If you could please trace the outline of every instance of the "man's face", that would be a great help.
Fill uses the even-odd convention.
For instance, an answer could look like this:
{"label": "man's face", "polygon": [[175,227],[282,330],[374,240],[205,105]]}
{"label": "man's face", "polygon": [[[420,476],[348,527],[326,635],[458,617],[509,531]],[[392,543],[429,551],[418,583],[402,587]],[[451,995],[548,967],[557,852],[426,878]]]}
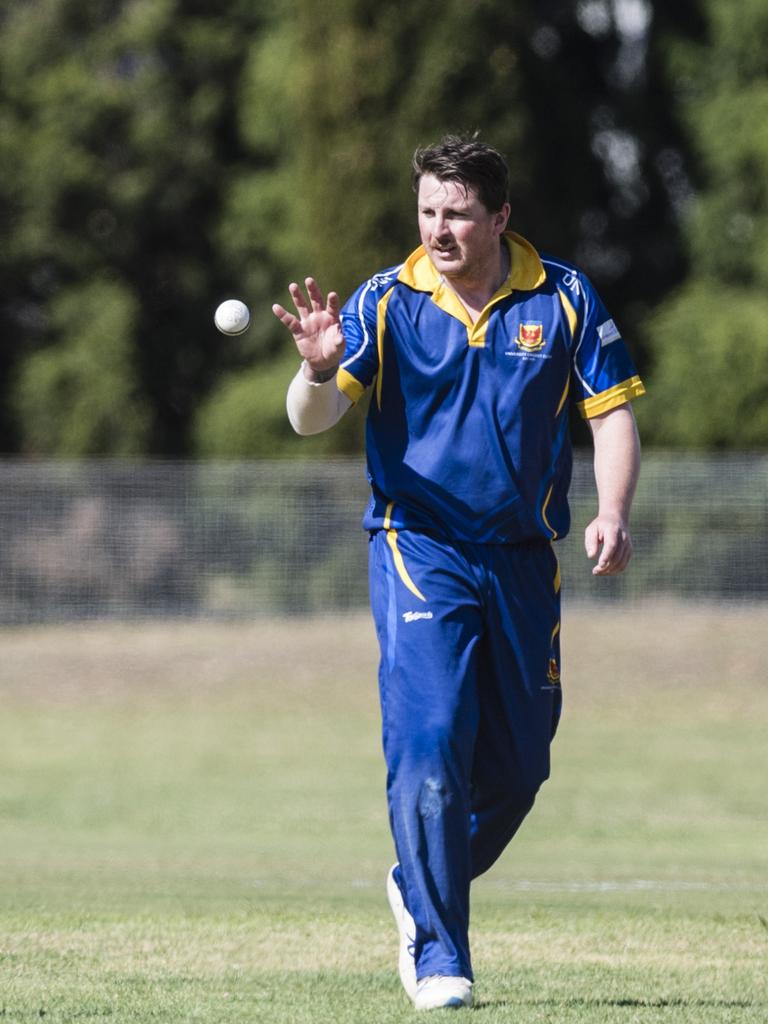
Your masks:
{"label": "man's face", "polygon": [[488,211],[473,188],[466,189],[460,182],[442,181],[429,173],[420,178],[418,190],[418,219],[421,241],[438,273],[449,279],[472,281],[479,281],[498,268],[499,250],[499,238],[505,227],[509,213],[508,204],[495,213]]}

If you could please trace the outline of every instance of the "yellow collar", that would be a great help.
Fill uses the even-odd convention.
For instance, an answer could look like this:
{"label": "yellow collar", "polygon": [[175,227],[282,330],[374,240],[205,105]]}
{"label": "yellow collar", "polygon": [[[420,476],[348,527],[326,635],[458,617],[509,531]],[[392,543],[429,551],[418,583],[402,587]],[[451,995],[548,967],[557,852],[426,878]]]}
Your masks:
{"label": "yellow collar", "polygon": [[[546,280],[546,273],[536,250],[526,239],[510,230],[503,235],[510,251],[510,270],[508,276],[490,301],[494,301],[515,290],[528,291],[540,286]],[[428,256],[423,246],[419,246],[406,260],[398,276],[398,280],[417,290],[435,294],[444,287],[443,281]]]}

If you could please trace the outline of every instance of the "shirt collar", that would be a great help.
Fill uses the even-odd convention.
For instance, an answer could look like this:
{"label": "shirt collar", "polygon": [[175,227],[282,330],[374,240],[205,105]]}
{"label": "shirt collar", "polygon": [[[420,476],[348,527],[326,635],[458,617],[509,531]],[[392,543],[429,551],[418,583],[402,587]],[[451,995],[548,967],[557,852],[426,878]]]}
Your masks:
{"label": "shirt collar", "polygon": [[[495,295],[496,299],[515,290],[526,291],[532,290],[543,284],[546,279],[546,273],[536,250],[526,239],[510,230],[503,235],[510,252],[510,270],[507,278]],[[399,281],[419,291],[433,293],[440,289],[443,282],[422,245],[412,252],[403,265],[398,276]]]}

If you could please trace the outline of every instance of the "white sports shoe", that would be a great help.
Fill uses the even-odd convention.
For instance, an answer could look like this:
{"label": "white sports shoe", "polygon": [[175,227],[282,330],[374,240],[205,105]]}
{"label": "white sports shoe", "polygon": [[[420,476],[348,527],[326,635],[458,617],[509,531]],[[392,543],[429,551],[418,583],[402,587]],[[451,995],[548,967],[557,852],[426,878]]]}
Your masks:
{"label": "white sports shoe", "polygon": [[414,1003],[415,1010],[426,1010],[446,1008],[458,1009],[472,1006],[473,999],[472,988],[472,982],[463,977],[432,975],[418,982]]}
{"label": "white sports shoe", "polygon": [[387,877],[386,888],[388,901],[397,925],[400,941],[398,966],[400,979],[404,989],[411,1000],[415,1001],[417,993],[417,984],[414,954],[415,934],[415,922],[405,906],[401,891],[394,877],[396,863],[390,870]]}

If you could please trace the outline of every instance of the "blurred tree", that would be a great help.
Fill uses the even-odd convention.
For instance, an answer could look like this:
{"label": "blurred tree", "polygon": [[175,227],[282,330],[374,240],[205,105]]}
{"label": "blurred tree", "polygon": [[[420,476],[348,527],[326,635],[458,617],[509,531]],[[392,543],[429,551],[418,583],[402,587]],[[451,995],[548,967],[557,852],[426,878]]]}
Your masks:
{"label": "blurred tree", "polygon": [[213,459],[221,454],[260,458],[281,457],[310,457],[360,449],[363,437],[363,418],[367,408],[367,397],[345,416],[338,428],[310,437],[297,438],[288,421],[285,406],[285,395],[288,383],[298,369],[298,359],[292,346],[286,346],[285,352],[272,359],[227,375],[208,401],[203,403],[199,413],[195,438],[195,451],[200,456]]}
{"label": "blurred tree", "polygon": [[[684,166],[680,137],[653,45],[653,9],[645,0],[590,0],[573,5],[551,0],[510,5],[494,0],[430,0],[398,10],[371,0],[300,0],[253,45],[244,78],[240,109],[242,135],[260,168],[245,172],[234,181],[220,236],[232,265],[247,266],[250,294],[262,294],[266,268],[286,274],[275,297],[285,296],[287,283],[315,273],[324,289],[332,287],[345,296],[370,273],[401,261],[418,242],[408,166],[414,149],[450,131],[475,129],[508,155],[512,177],[513,225],[542,248],[576,260],[594,279],[643,363],[639,328],[660,297],[682,278],[684,266],[668,165]],[[269,402],[261,386],[250,391],[225,379],[207,401],[197,436],[215,420],[220,445],[230,421],[237,454],[260,451],[264,442],[242,432],[243,422],[256,422],[268,403],[275,413],[283,398]],[[287,337],[272,323],[267,301],[257,315],[257,331],[272,354],[287,344]],[[360,446],[360,422],[346,418],[333,432],[336,451]],[[308,454],[307,442],[296,442],[296,453]]]}
{"label": "blurred tree", "polygon": [[650,443],[714,448],[767,446],[768,438],[768,9],[762,0],[741,0],[736,4],[718,4],[712,0],[699,0],[698,32],[691,32],[692,21],[666,23],[666,51],[675,104],[683,116],[694,153],[698,178],[695,196],[684,206],[689,273],[682,287],[669,297],[650,321],[647,337],[653,361],[648,403],[640,409],[643,432]]}
{"label": "blurred tree", "polygon": [[[327,438],[298,442],[289,435],[283,411],[285,385],[297,362],[289,339],[269,310],[291,281],[312,273],[345,295],[371,272],[400,261],[418,242],[408,171],[411,151],[451,130],[477,129],[511,159],[514,226],[542,248],[577,260],[592,277],[638,352],[638,326],[685,270],[676,217],[689,195],[685,151],[666,80],[687,56],[684,47],[669,64],[665,50],[691,35],[658,0],[528,0],[511,6],[498,0],[431,0],[396,8],[369,0],[298,0],[294,5],[226,0],[214,7],[199,0],[32,0],[0,8],[0,211],[5,243],[0,252],[0,437],[3,449],[37,453],[129,452],[237,455],[357,450],[361,443],[360,414],[351,415]],[[211,326],[214,305],[231,294],[249,301],[254,324],[246,336],[224,341]],[[695,9],[705,0],[684,0],[673,9]]]}
{"label": "blurred tree", "polygon": [[74,285],[58,294],[50,305],[51,325],[58,339],[57,345],[43,348],[29,356],[22,364],[13,401],[21,423],[26,427],[25,441],[29,450],[64,456],[91,454],[141,455],[146,449],[151,416],[139,389],[133,362],[137,313],[135,299],[122,285],[113,281],[96,280],[82,285]]}
{"label": "blurred tree", "polygon": [[[265,18],[244,0],[230,0],[215,7],[193,0],[34,0],[4,7],[0,43],[0,201],[4,243],[0,253],[1,328],[3,337],[4,449],[65,454],[136,451],[175,454],[187,451],[189,422],[220,361],[222,348],[210,322],[212,308],[225,295],[223,269],[216,256],[215,228],[232,167],[242,155],[235,123],[235,94],[249,42]],[[229,273],[226,285],[237,292],[240,281]],[[88,424],[74,421],[91,408]],[[108,429],[101,414],[111,405]],[[18,388],[17,400],[9,402],[9,392]]]}
{"label": "blurred tree", "polygon": [[523,101],[529,117],[524,157],[529,163],[528,187],[520,209],[520,223],[542,246],[574,260],[594,281],[624,331],[641,363],[644,355],[637,332],[649,310],[686,272],[675,201],[667,165],[680,167],[678,186],[687,192],[685,138],[672,105],[660,49],[665,6],[658,0],[582,0],[575,4],[546,0],[532,5],[525,45],[520,48],[521,75],[525,86]]}

